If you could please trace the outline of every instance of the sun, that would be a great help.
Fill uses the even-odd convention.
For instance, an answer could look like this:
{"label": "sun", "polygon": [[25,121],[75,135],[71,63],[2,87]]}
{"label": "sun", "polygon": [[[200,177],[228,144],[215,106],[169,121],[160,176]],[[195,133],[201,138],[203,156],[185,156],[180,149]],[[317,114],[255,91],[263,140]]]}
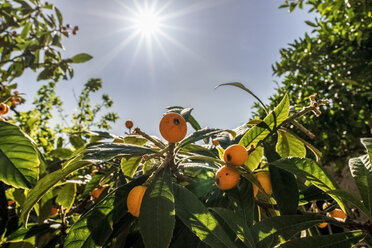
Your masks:
{"label": "sun", "polygon": [[160,16],[156,13],[154,9],[144,8],[138,11],[135,16],[133,21],[134,23],[134,28],[141,34],[145,36],[151,36],[156,34],[160,31],[161,25],[161,20]]}

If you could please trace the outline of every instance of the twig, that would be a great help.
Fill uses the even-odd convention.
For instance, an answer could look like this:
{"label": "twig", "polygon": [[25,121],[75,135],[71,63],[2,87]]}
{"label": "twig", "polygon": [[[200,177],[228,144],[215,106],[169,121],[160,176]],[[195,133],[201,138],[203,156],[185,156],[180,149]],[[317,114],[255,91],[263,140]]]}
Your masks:
{"label": "twig", "polygon": [[140,130],[141,129],[137,127],[137,128],[134,129],[134,132],[142,136],[153,143],[154,144],[160,148],[163,149],[167,146],[165,145],[161,142],[153,138],[147,134]]}
{"label": "twig", "polygon": [[314,134],[310,131],[307,129],[301,124],[295,120],[294,120],[292,121],[291,122],[291,123],[307,135],[309,138],[314,139],[316,137],[315,134]]}

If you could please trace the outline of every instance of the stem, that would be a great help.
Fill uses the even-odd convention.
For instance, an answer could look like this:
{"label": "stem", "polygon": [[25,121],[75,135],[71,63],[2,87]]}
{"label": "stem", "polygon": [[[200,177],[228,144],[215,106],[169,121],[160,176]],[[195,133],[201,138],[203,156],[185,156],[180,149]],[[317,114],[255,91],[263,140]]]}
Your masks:
{"label": "stem", "polygon": [[310,131],[307,129],[301,124],[295,120],[294,119],[291,123],[307,135],[310,139],[314,139],[315,138],[315,134],[314,134]]}
{"label": "stem", "polygon": [[143,185],[143,186],[147,186],[149,185],[154,181],[157,174],[168,165],[173,162],[174,164],[174,152],[175,144],[173,143],[169,143],[169,150],[164,160],[163,161],[149,177],[145,182]]}
{"label": "stem", "polygon": [[141,129],[137,127],[137,128],[134,129],[135,132],[140,135],[147,139],[160,148],[163,149],[166,147],[163,143],[153,138],[147,134],[140,130]]}

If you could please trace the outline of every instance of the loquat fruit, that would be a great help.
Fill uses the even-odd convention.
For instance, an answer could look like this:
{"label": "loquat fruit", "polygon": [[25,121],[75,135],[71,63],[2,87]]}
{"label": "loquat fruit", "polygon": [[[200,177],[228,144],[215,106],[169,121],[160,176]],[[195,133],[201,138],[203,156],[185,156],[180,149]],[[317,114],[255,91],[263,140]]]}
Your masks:
{"label": "loquat fruit", "polygon": [[241,145],[237,144],[236,144],[229,146],[224,152],[224,161],[233,165],[239,166],[244,164],[247,161],[248,157],[248,153],[245,147]]}
{"label": "loquat fruit", "polygon": [[[269,172],[265,171],[260,171],[262,172],[257,172],[255,176],[260,183],[266,194],[271,195],[273,191],[272,190],[272,186],[270,178],[270,176]],[[254,183],[253,185],[254,197],[256,197],[258,193],[259,189]]]}
{"label": "loquat fruit", "polygon": [[227,167],[228,166],[223,166],[217,171],[215,177],[215,181],[218,187],[222,190],[228,190],[234,188],[238,183],[240,178],[240,174],[231,168]]}
{"label": "loquat fruit", "polygon": [[146,186],[138,185],[140,186],[135,186],[129,193],[127,199],[127,208],[130,214],[131,213],[133,216],[138,217],[139,217],[141,204],[142,204],[142,200],[147,188]]}
{"label": "loquat fruit", "polygon": [[104,189],[108,187],[108,185],[103,185],[101,186],[96,188],[92,190],[91,194],[95,199],[99,198],[100,194],[104,191]]}
{"label": "loquat fruit", "polygon": [[187,130],[187,125],[185,119],[179,114],[169,112],[171,113],[166,113],[162,118],[159,125],[159,130],[161,134],[164,139],[171,143],[175,143],[180,141],[186,136]]}
{"label": "loquat fruit", "polygon": [[129,129],[131,129],[133,126],[134,125],[132,121],[131,120],[127,120],[125,123],[125,126]]}
{"label": "loquat fruit", "polygon": [[9,109],[9,106],[8,105],[4,103],[0,103],[0,115],[4,115],[8,113]]}

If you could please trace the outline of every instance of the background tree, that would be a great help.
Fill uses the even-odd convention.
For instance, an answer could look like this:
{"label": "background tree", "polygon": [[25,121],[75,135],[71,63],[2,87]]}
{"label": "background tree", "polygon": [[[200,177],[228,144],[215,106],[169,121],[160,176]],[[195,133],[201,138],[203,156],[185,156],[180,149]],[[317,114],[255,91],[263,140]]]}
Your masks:
{"label": "background tree", "polygon": [[[322,115],[318,118],[308,118],[298,121],[315,134],[316,138],[310,142],[323,151],[325,161],[329,162],[352,154],[361,149],[359,137],[371,136],[372,120],[371,108],[372,98],[371,90],[372,78],[372,1],[353,0],[339,1],[323,0],[293,1],[287,0],[279,8],[288,8],[291,13],[297,6],[301,9],[305,8],[316,14],[315,20],[305,22],[313,28],[311,34],[306,34],[301,38],[297,39],[286,48],[280,50],[281,59],[273,65],[274,74],[284,78],[277,88],[277,92],[270,98],[272,107],[278,103],[285,92],[290,92],[291,104],[299,108],[308,105],[308,97],[316,92],[318,97],[330,99],[330,106],[322,108]],[[260,109],[258,112],[262,117],[265,113]],[[310,139],[301,133],[303,138]],[[345,158],[339,162],[345,163]]]}

